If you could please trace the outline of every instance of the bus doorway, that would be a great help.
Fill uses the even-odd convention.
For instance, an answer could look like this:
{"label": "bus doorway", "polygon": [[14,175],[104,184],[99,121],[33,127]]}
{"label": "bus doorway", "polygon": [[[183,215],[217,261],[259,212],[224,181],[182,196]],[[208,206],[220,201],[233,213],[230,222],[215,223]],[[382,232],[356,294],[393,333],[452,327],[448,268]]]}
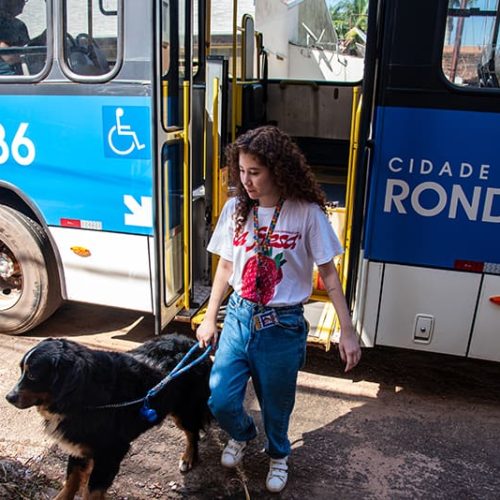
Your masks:
{"label": "bus doorway", "polygon": [[[267,0],[233,2],[232,25],[229,14],[223,17],[214,1],[211,21],[214,28],[210,34],[210,54],[227,59],[229,72],[229,91],[226,99],[229,121],[227,140],[232,142],[240,133],[264,124],[274,124],[290,135],[302,150],[327,195],[329,216],[347,251],[336,263],[346,289],[348,280],[351,213],[353,202],[357,136],[354,124],[359,123],[359,114],[363,68],[363,43],[348,53],[342,49],[327,4],[324,0],[309,0],[302,2],[276,2]],[[335,313],[316,271],[313,282],[313,298],[306,306],[306,316],[311,326],[309,341],[328,349],[338,327]],[[219,190],[226,178],[221,174],[218,182]],[[194,325],[201,321],[202,314],[194,317]],[[225,186],[226,195],[231,193]]]}
{"label": "bus doorway", "polygon": [[159,334],[171,320],[189,322],[194,313],[206,302],[210,292],[210,260],[206,251],[210,230],[213,186],[212,175],[212,162],[207,160],[208,149],[211,139],[207,134],[206,90],[205,17],[205,2],[186,0],[181,2],[161,1],[161,10],[157,18],[159,24],[156,62],[158,78],[155,85],[156,135],[158,155],[155,178],[155,200],[157,217],[155,226],[157,269],[155,284],[156,296],[156,329]]}

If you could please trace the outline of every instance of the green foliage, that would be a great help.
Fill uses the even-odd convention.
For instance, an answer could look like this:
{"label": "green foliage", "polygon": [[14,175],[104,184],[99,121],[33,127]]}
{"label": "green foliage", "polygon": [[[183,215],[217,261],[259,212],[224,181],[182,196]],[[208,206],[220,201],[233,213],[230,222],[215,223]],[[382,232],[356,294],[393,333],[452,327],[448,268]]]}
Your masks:
{"label": "green foliage", "polygon": [[342,0],[330,8],[330,11],[333,24],[338,35],[341,40],[345,40],[348,33],[354,28],[356,28],[366,33],[367,25],[368,0]]}

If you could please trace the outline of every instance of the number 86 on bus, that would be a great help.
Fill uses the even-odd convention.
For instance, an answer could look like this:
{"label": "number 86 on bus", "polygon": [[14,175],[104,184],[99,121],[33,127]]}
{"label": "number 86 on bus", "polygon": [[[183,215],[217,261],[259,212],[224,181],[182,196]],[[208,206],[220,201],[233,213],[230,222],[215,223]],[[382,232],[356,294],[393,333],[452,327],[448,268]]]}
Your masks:
{"label": "number 86 on bus", "polygon": [[6,132],[4,126],[0,123],[0,165],[5,164],[11,156],[16,163],[22,166],[29,166],[35,160],[36,152],[35,146],[32,140],[28,138],[25,134],[28,128],[29,124],[23,121],[19,126],[9,148],[9,145],[6,139]]}

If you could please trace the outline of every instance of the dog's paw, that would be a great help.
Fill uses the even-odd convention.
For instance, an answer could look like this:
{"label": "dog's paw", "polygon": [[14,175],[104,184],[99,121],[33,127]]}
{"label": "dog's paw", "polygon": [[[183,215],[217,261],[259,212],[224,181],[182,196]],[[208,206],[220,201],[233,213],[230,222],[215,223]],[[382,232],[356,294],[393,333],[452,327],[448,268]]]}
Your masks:
{"label": "dog's paw", "polygon": [[193,463],[185,460],[186,459],[181,458],[179,462],[179,470],[180,472],[185,473],[192,469],[193,465]]}

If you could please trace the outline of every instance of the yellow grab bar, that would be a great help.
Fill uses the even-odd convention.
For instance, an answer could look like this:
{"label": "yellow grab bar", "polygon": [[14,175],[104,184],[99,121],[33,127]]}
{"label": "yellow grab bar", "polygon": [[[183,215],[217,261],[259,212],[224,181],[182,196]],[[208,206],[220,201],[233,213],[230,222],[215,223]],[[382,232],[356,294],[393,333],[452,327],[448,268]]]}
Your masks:
{"label": "yellow grab bar", "polygon": [[361,116],[362,98],[359,87],[353,88],[353,100],[351,122],[350,145],[349,154],[348,175],[346,189],[346,228],[344,241],[342,242],[345,250],[342,261],[342,266],[340,272],[340,276],[344,291],[347,283],[347,273],[349,261],[351,239],[354,199],[354,193],[356,173],[356,166],[358,154],[359,142],[359,128]]}
{"label": "yellow grab bar", "polygon": [[[212,126],[212,176],[213,182],[212,187],[213,198],[211,220],[212,229],[214,228],[220,213],[220,182],[219,144],[218,123],[219,125],[219,110],[218,106],[219,100],[219,79],[214,77],[213,84],[214,88],[212,108],[213,121]],[[211,276],[214,277],[218,260],[213,255],[211,262]]]}
{"label": "yellow grab bar", "polygon": [[189,92],[190,90],[188,81],[183,81],[183,107],[184,111],[183,132],[183,227],[183,264],[184,292],[184,308],[189,311],[190,305],[189,295],[190,293],[190,200],[189,157]]}
{"label": "yellow grab bar", "polygon": [[[345,235],[342,242],[345,251],[341,261],[338,266],[338,270],[343,289],[345,292],[347,281],[347,274],[349,261],[351,237],[353,212],[354,189],[356,174],[356,167],[359,144],[359,128],[361,116],[362,102],[362,98],[359,87],[353,88],[353,99],[351,117],[350,146],[349,149],[348,174],[346,186],[346,206]],[[338,316],[336,312],[332,315],[332,307],[327,303],[324,312],[324,323],[331,325],[330,332],[336,332],[340,330],[340,324]],[[325,350],[328,351],[331,345],[331,334],[325,337],[321,337],[320,342],[325,345]]]}
{"label": "yellow grab bar", "polygon": [[218,114],[219,108],[218,109],[219,97],[219,79],[214,77],[213,84],[214,91],[213,95],[212,112],[213,116],[212,133],[212,153],[213,157],[212,162],[213,192],[213,199],[212,218],[211,223],[214,228],[218,216],[220,212],[219,201],[220,197],[219,188],[220,190],[219,182],[220,178],[219,165],[220,167],[219,158],[219,137],[218,130],[219,118]]}

